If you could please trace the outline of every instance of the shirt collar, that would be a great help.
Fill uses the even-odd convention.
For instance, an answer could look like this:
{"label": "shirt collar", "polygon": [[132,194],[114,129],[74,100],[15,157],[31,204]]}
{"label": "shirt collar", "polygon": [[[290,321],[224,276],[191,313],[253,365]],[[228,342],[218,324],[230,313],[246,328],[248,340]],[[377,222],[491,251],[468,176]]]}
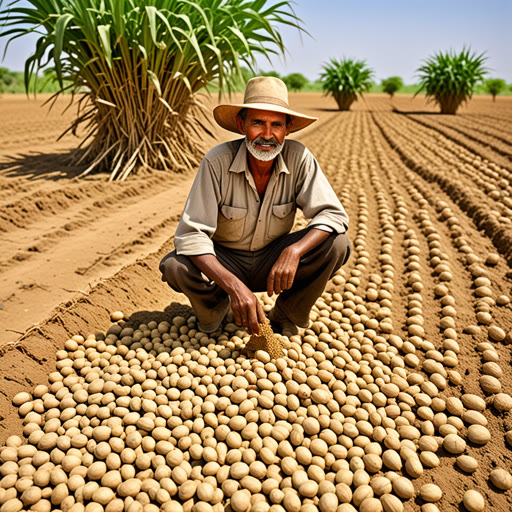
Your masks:
{"label": "shirt collar", "polygon": [[[241,139],[241,143],[233,161],[229,169],[230,172],[239,173],[243,172],[250,173],[247,161],[247,150],[245,142],[245,139]],[[290,174],[290,172],[284,160],[283,155],[283,151],[278,155],[278,156],[274,166],[273,172],[277,175],[281,173]]]}

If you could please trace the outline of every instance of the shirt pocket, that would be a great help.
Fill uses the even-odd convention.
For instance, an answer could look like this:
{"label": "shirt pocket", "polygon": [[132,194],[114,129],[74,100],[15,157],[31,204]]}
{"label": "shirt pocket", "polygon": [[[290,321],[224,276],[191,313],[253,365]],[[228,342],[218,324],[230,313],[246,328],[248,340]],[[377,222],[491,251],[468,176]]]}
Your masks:
{"label": "shirt pocket", "polygon": [[222,205],[218,214],[217,228],[213,238],[215,241],[224,242],[235,242],[240,240],[243,234],[247,212],[246,208],[235,207],[227,205]]}
{"label": "shirt pocket", "polygon": [[274,239],[289,233],[293,226],[295,215],[295,205],[293,201],[285,204],[273,205],[272,208],[272,213],[269,225],[269,232],[268,234],[269,238]]}

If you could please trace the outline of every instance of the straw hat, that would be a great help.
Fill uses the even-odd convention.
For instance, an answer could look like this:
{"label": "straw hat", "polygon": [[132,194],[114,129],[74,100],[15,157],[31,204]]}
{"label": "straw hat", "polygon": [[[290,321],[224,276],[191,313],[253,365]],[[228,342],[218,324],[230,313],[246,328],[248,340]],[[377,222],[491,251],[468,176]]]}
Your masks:
{"label": "straw hat", "polygon": [[239,134],[236,117],[241,109],[246,108],[262,110],[282,113],[290,115],[292,119],[290,132],[295,132],[304,128],[318,119],[291,110],[288,105],[288,93],[286,85],[282,80],[274,77],[256,77],[249,80],[246,86],[243,104],[236,104],[232,105],[222,104],[215,107],[213,111],[215,119],[220,126],[228,130]]}

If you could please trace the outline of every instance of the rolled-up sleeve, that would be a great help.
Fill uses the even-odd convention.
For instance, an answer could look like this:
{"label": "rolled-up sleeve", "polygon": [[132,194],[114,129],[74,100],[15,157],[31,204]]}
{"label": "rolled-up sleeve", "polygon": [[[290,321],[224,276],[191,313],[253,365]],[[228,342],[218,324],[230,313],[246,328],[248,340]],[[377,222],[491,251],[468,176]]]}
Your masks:
{"label": "rolled-up sleeve", "polygon": [[349,221],[348,215],[342,205],[316,160],[310,152],[306,150],[301,166],[301,173],[300,188],[297,198],[297,203],[302,210],[306,218],[309,219],[309,226],[317,226],[321,229],[321,225],[331,227],[336,233],[343,233],[348,229]]}
{"label": "rolled-up sleeve", "polygon": [[215,254],[213,242],[211,238],[216,231],[218,214],[218,207],[220,199],[220,177],[206,157],[202,161],[191,189],[176,231],[174,241],[177,254],[188,256],[207,254]]}

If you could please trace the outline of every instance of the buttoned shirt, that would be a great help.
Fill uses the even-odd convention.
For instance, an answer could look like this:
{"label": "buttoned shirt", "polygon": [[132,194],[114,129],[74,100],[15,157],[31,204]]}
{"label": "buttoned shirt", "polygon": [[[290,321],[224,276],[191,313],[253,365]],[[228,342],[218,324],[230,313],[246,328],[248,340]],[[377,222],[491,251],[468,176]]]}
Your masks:
{"label": "buttoned shirt", "polygon": [[348,227],[348,216],[312,153],[302,143],[287,139],[280,154],[276,157],[264,195],[261,200],[248,164],[247,151],[244,138],[220,144],[206,154],[199,167],[176,232],[174,241],[177,254],[189,256],[215,253],[213,241],[229,248],[256,252],[277,238],[289,233],[293,226],[297,208],[301,209],[311,226],[343,233]]}

